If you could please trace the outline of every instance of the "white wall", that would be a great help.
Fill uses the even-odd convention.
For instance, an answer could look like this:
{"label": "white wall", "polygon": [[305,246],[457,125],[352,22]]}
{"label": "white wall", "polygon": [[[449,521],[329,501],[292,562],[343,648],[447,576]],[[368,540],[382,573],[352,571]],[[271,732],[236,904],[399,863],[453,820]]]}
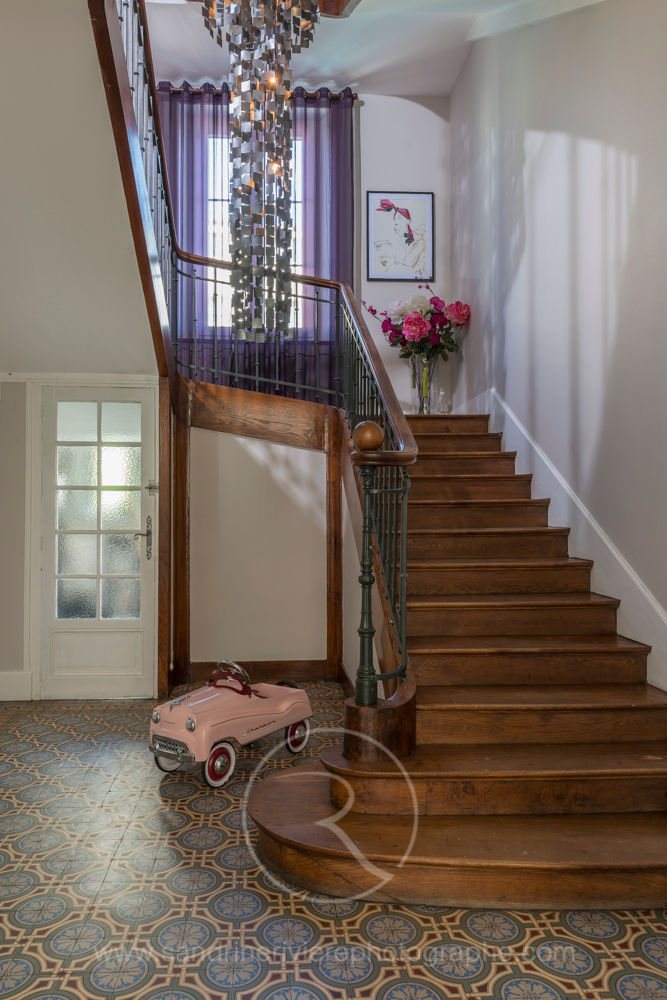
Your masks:
{"label": "white wall", "polygon": [[[366,191],[432,191],[435,196],[435,279],[431,287],[444,298],[459,298],[450,285],[449,238],[448,172],[449,168],[448,117],[448,98],[404,98],[359,94],[359,181],[357,192],[358,231],[361,237],[357,242],[357,297],[382,311],[393,300],[418,294],[418,282],[367,281],[366,234]],[[388,345],[376,320],[365,314],[368,326],[376,342],[401,404],[406,412],[414,408],[416,396],[412,389],[408,362],[399,358],[397,349]],[[448,365],[440,364],[440,380],[448,386]]]}
{"label": "white wall", "polygon": [[86,0],[34,0],[28,11],[23,0],[2,0],[0,7],[0,131],[3,151],[0,157],[0,302],[0,372],[83,372],[154,373],[155,361],[112,131]]}
{"label": "white wall", "polygon": [[194,662],[226,658],[246,660],[325,659],[327,651],[326,630],[326,467],[324,454],[195,428],[191,429],[191,657]]}
{"label": "white wall", "polygon": [[1,675],[6,671],[22,671],[24,664],[24,573],[26,450],[26,384],[0,383],[0,512],[0,552],[2,556],[2,572],[0,576],[0,700],[8,696],[9,685],[15,678],[3,679]]}
{"label": "white wall", "polygon": [[457,407],[494,388],[515,422],[534,442],[574,496],[584,514],[637,578],[619,596],[632,602],[643,588],[643,600],[654,603],[654,634],[633,632],[633,620],[624,620],[627,633],[660,647],[651,664],[651,678],[667,688],[667,517],[667,392],[666,283],[667,225],[664,180],[667,175],[667,119],[665,115],[667,8],[661,0],[611,0],[473,45],[451,98],[452,199],[452,260],[456,290],[472,304],[473,320],[457,385]]}

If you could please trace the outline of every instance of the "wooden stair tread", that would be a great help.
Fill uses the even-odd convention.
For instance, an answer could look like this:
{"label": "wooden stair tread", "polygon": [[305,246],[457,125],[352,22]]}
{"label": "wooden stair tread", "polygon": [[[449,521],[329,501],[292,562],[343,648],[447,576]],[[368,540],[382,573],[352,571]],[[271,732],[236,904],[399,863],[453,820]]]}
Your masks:
{"label": "wooden stair tread", "polygon": [[495,711],[549,709],[584,710],[643,709],[667,709],[667,692],[646,684],[583,685],[542,685],[520,686],[511,685],[467,686],[445,686],[435,685],[417,686],[417,710],[445,710],[469,708]]}
{"label": "wooden stair tread", "polygon": [[417,427],[420,433],[424,430],[429,430],[429,425],[433,428],[437,424],[445,423],[454,425],[471,421],[488,422],[490,418],[489,414],[452,414],[406,414],[406,418],[414,433],[414,428]]}
{"label": "wooden stair tread", "polygon": [[495,507],[499,508],[506,507],[523,507],[530,506],[537,507],[548,506],[550,502],[549,498],[539,499],[528,498],[524,499],[515,498],[505,499],[477,499],[473,500],[463,499],[451,500],[429,499],[414,499],[410,498],[410,506],[432,509],[436,507],[455,508]]}
{"label": "wooden stair tread", "polygon": [[[520,780],[524,776],[548,778],[591,775],[602,776],[664,774],[667,778],[667,741],[639,743],[562,744],[543,745],[527,744],[468,745],[430,744],[419,746],[414,754],[400,761],[410,778],[488,777]],[[326,747],[320,756],[328,771],[347,776],[364,776],[376,778],[395,778],[404,772],[389,759],[380,763],[366,763],[347,760],[343,755],[341,745]]]}
{"label": "wooden stair tread", "polygon": [[492,461],[500,459],[515,459],[517,451],[463,451],[459,452],[453,451],[429,451],[427,452],[420,452],[417,459],[417,465],[422,461],[434,459],[441,460],[448,460],[452,459],[458,461],[462,459],[488,459]]}
{"label": "wooden stair tread", "polygon": [[548,535],[569,535],[570,529],[566,527],[544,526],[531,526],[525,528],[517,527],[465,528],[409,528],[409,536],[440,536],[445,535],[482,537],[494,535],[511,535],[519,538],[537,533]]}
{"label": "wooden stair tread", "polygon": [[495,608],[548,608],[562,607],[566,608],[577,607],[619,607],[620,600],[592,592],[567,593],[487,594],[479,594],[423,595],[408,597],[407,608],[411,610],[447,609],[456,610]]}
{"label": "wooden stair tread", "polygon": [[583,635],[563,636],[545,636],[497,635],[481,637],[469,636],[416,636],[410,639],[408,645],[410,652],[415,654],[432,653],[444,653],[448,654],[476,652],[494,654],[508,652],[517,652],[537,654],[544,651],[569,653],[574,652],[592,653],[599,652],[634,652],[638,651],[649,652],[651,647],[647,645],[617,634],[603,634],[588,636]]}
{"label": "wooden stair tread", "polygon": [[[667,873],[667,813],[525,816],[420,816],[412,849],[407,851],[415,824],[412,816],[368,816],[349,813],[335,823],[369,862],[408,866],[423,863],[433,869],[443,866],[523,869],[544,868],[585,872],[622,869],[640,871],[655,868]],[[268,833],[270,838],[317,855],[352,858],[350,849],[332,827],[321,823],[340,812],[329,801],[330,775],[322,765],[313,763],[277,772],[254,787],[249,800],[250,815],[262,832]]]}
{"label": "wooden stair tread", "polygon": [[[420,468],[417,459],[417,463],[409,467],[409,473],[410,479],[444,481],[444,480],[464,483],[468,482],[475,483],[490,481],[495,483],[499,480],[521,481],[526,482],[532,480],[532,473],[502,473],[498,474],[486,473],[440,473]],[[457,457],[462,457],[450,452]],[[479,453],[474,457],[479,457]]]}
{"label": "wooden stair tread", "polygon": [[480,557],[464,559],[446,558],[439,557],[432,560],[414,559],[407,562],[408,575],[411,570],[426,569],[435,571],[439,569],[445,570],[496,569],[532,569],[561,568],[569,566],[576,567],[593,567],[593,561],[571,556],[549,557],[522,556],[518,555],[511,558],[492,558]]}

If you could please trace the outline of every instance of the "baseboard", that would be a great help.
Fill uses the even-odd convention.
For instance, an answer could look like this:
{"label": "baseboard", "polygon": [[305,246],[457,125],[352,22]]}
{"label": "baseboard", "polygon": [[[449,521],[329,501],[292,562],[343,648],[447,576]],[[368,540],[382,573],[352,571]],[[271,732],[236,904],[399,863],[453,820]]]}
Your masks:
{"label": "baseboard", "polygon": [[571,555],[594,560],[591,584],[594,591],[622,599],[618,614],[618,633],[653,646],[648,662],[648,680],[652,684],[667,691],[667,613],[636,572],[614,545],[610,538],[494,387],[464,404],[457,412],[490,413],[490,430],[503,433],[503,449],[517,452],[516,471],[533,474],[532,497],[551,497],[549,516],[550,524],[570,527],[569,550]]}
{"label": "baseboard", "polygon": [[28,701],[32,700],[32,673],[21,670],[10,671],[8,670],[0,670],[0,701]]}
{"label": "baseboard", "polygon": [[[314,681],[327,679],[327,660],[286,660],[264,661],[241,661],[236,661],[249,672],[252,680],[256,682],[274,683],[281,679],[293,681]],[[190,664],[190,683],[206,682],[216,665],[216,661],[197,661]]]}

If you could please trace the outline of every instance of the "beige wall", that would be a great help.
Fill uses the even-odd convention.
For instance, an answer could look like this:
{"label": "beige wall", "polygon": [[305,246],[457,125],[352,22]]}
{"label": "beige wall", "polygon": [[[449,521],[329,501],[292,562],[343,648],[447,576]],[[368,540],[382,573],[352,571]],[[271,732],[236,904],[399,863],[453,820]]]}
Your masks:
{"label": "beige wall", "polygon": [[[667,7],[662,0],[609,0],[600,4],[474,44],[451,98],[452,202],[452,256],[455,287],[472,303],[473,321],[458,378],[456,401],[460,407],[493,387],[631,569],[667,626],[667,517],[667,391],[666,283],[667,229],[664,184],[667,173],[667,119],[665,115]],[[660,663],[657,676],[667,686],[667,663]]]}
{"label": "beige wall", "polygon": [[[393,300],[418,294],[418,282],[367,281],[366,234],[366,191],[433,191],[435,216],[435,272],[434,289],[445,298],[455,297],[451,289],[449,255],[448,146],[448,99],[443,97],[404,98],[362,94],[359,99],[358,169],[360,181],[357,193],[358,232],[360,236],[356,244],[358,278],[356,284],[358,298],[366,301],[381,311]],[[416,397],[412,389],[408,362],[399,358],[397,350],[388,345],[376,320],[364,313],[369,328],[376,342],[401,404],[407,412],[415,405]],[[448,368],[441,364],[439,373],[444,388],[448,386]]]}
{"label": "beige wall", "polygon": [[320,453],[193,428],[191,432],[191,654],[194,661],[226,658],[247,660],[326,659],[326,607],[325,456]]}
{"label": "beige wall", "polygon": [[[2,513],[0,520],[0,551],[2,558],[2,572],[0,576],[0,672],[22,670],[24,663],[24,563],[25,519],[26,433],[26,384],[0,383],[0,509]],[[3,696],[3,684],[0,678],[0,701]]]}
{"label": "beige wall", "polygon": [[0,7],[0,129],[3,150],[0,160],[0,302],[0,372],[45,372],[154,373],[155,362],[110,121],[86,0],[34,0],[28,9],[22,0],[2,0]]}

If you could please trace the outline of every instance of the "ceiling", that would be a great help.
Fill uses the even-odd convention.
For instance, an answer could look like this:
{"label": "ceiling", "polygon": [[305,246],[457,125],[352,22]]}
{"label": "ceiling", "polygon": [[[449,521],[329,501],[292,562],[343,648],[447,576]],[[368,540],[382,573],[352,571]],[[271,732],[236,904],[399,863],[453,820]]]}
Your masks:
{"label": "ceiling", "polygon": [[[292,59],[292,84],[315,88],[326,85],[336,89],[349,86],[362,93],[415,97],[449,95],[458,76],[471,40],[603,0],[411,0],[362,0],[347,18],[322,18],[310,47]],[[228,74],[227,54],[211,39],[203,24],[200,4],[177,0],[158,0],[147,5],[149,24],[157,79],[180,83],[185,79],[194,85],[209,81],[220,83]]]}

